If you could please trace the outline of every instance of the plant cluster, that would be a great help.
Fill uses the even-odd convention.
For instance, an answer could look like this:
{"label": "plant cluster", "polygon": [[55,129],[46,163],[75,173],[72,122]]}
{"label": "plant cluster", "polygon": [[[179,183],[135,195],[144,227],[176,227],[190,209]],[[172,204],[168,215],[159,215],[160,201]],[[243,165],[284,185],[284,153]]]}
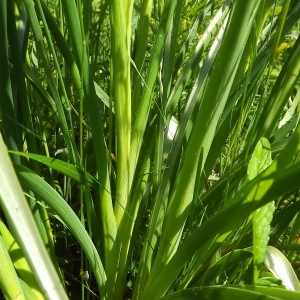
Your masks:
{"label": "plant cluster", "polygon": [[299,273],[300,181],[299,73],[300,65],[300,2],[296,0],[93,0],[0,0],[0,228],[0,287],[5,299],[116,299],[300,299]]}

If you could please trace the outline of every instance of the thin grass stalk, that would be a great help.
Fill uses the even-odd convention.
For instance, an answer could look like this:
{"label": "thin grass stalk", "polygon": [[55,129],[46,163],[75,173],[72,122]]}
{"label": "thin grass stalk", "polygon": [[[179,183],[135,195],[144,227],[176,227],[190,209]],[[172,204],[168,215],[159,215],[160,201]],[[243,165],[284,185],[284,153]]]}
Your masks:
{"label": "thin grass stalk", "polygon": [[215,33],[217,25],[221,23],[227,15],[229,10],[229,6],[231,2],[231,0],[225,3],[218,11],[201,37],[198,42],[186,65],[184,67],[173,88],[172,89],[167,102],[166,109],[167,117],[168,115],[167,121],[169,121],[176,107],[181,96],[183,90],[190,78],[194,67],[198,65],[201,58],[201,48],[203,48],[204,44],[207,43],[210,36]]}
{"label": "thin grass stalk", "polygon": [[25,7],[23,3],[19,6],[19,11],[20,17],[18,21],[17,23],[16,21],[18,33],[18,39],[20,47],[20,52],[23,60],[25,60],[26,53],[27,49],[27,45],[29,33],[29,26],[27,13]]}
{"label": "thin grass stalk", "polygon": [[[166,211],[165,208],[167,204],[167,197],[159,199],[157,198],[161,181],[164,170],[164,146],[166,142],[167,135],[165,134],[166,120],[165,115],[167,98],[170,92],[175,56],[176,41],[173,36],[177,36],[179,27],[179,19],[182,3],[178,0],[175,11],[175,17],[170,26],[166,40],[161,68],[159,72],[159,84],[160,88],[159,95],[160,93],[159,99],[154,108],[156,112],[155,125],[155,130],[153,130],[155,141],[155,145],[153,159],[152,188],[152,201],[151,205],[154,205],[153,213],[160,202],[165,200],[164,205],[159,205],[160,208],[158,213],[158,217],[155,229],[156,231],[156,236],[151,240],[147,240],[146,247],[149,251],[147,253],[147,258],[145,259],[146,250],[142,252],[142,258],[140,264],[140,268],[141,272],[138,276],[137,282],[139,286],[143,286],[148,277],[151,267],[151,263],[154,252],[154,248],[156,244],[162,223],[164,219]],[[141,277],[143,279],[139,281]]]}
{"label": "thin grass stalk", "polygon": [[154,47],[150,60],[150,64],[145,86],[139,106],[134,123],[132,131],[131,141],[130,172],[129,183],[131,187],[135,169],[137,162],[140,150],[147,121],[150,109],[151,103],[151,95],[157,76],[160,64],[162,52],[163,52],[165,42],[172,19],[173,13],[175,9],[176,5],[176,1],[166,0],[165,2],[163,11],[160,23],[157,31],[156,36]]}
{"label": "thin grass stalk", "polygon": [[[99,205],[101,209],[100,213],[102,218],[104,242],[105,263],[105,267],[107,278],[106,289],[108,294],[107,297],[110,298],[115,286],[116,274],[117,274],[116,267],[118,263],[119,249],[116,244],[115,240],[116,236],[116,226],[115,217],[113,212],[110,182],[108,168],[108,154],[106,148],[102,124],[102,115],[97,104],[94,84],[88,62],[82,62],[82,43],[83,39],[81,35],[80,22],[76,6],[75,1],[63,1],[64,12],[69,28],[69,33],[73,43],[75,59],[80,69],[81,67],[83,73],[84,105],[85,112],[87,113],[93,135],[93,140],[95,151],[99,180],[99,195],[100,193]],[[83,57],[87,60],[87,54]]]}
{"label": "thin grass stalk", "polygon": [[[21,122],[23,123],[26,130],[28,140],[25,140],[27,147],[37,153],[34,134],[32,136],[33,129],[31,119],[30,112],[26,95],[26,90],[24,74],[21,70],[16,71],[18,66],[22,65],[22,61],[16,28],[13,4],[9,2],[7,8],[8,24],[10,24],[8,32],[8,36],[11,47],[10,47],[12,58],[12,62],[13,66],[12,70],[11,83],[14,88],[14,98],[15,108],[14,106],[15,115],[22,115],[24,119],[16,120],[14,122],[14,126],[18,124],[18,129],[14,134],[21,133]],[[30,206],[32,210],[35,220],[44,243],[56,268],[58,269],[56,259],[54,253],[54,248],[52,232],[50,226],[49,217],[45,209],[41,207],[37,207],[35,202],[29,199]],[[34,163],[30,166],[37,172],[39,172],[39,167]],[[17,162],[21,162],[19,158]],[[9,130],[14,130],[13,127]]]}
{"label": "thin grass stalk", "polygon": [[[1,31],[0,44],[2,45],[0,51],[0,93],[2,98],[0,102],[2,121],[4,131],[3,131],[7,145],[9,149],[18,151],[22,149],[22,143],[21,138],[20,131],[17,125],[16,118],[16,104],[13,100],[12,87],[10,77],[9,59],[8,52],[8,39],[7,16],[7,1],[1,1],[0,8],[0,33]],[[16,162],[20,163],[20,158],[12,154],[12,159]]]}
{"label": "thin grass stalk", "polygon": [[152,90],[156,79],[159,68],[160,60],[164,45],[172,19],[172,15],[176,5],[176,1],[166,1],[164,4],[164,8],[162,14],[160,23],[156,34],[156,38],[154,46],[154,50],[151,57],[150,62],[149,70],[146,81],[145,86],[139,107],[137,113],[134,124],[132,133],[131,148],[131,156],[130,161],[131,165],[130,170],[130,183],[132,182],[134,174],[135,167],[137,163],[138,154],[139,154],[143,136],[148,116],[150,109],[151,101],[150,103]]}
{"label": "thin grass stalk", "polygon": [[[61,100],[61,98],[56,87],[50,68],[50,64],[45,54],[47,52],[45,48],[44,42],[42,38],[42,33],[32,0],[25,0],[24,2],[29,18],[35,39],[38,51],[46,74],[49,80],[48,83],[55,102],[56,108],[58,112],[57,116],[65,139],[69,153],[70,160],[73,162],[76,162],[76,153],[75,149],[74,140],[70,137],[69,130],[68,122],[67,122],[63,106]],[[45,26],[47,41],[52,53],[57,69],[59,71],[59,67],[54,49],[45,20],[43,19]],[[42,12],[40,1],[37,1],[37,5],[39,12]],[[62,85],[64,86],[62,82],[61,80]]]}
{"label": "thin grass stalk", "polygon": [[177,44],[178,31],[179,31],[180,16],[182,7],[182,1],[178,1],[176,6],[175,15],[174,19],[170,26],[166,41],[164,52],[163,63],[161,72],[162,78],[160,83],[161,87],[160,95],[161,99],[159,103],[157,103],[157,140],[155,150],[154,168],[153,179],[153,195],[156,195],[161,181],[161,177],[163,172],[163,158],[165,131],[166,122],[165,115],[167,99],[170,92],[175,58],[175,51]]}
{"label": "thin grass stalk", "polygon": [[100,46],[100,36],[101,28],[105,19],[106,15],[106,11],[109,3],[109,0],[105,0],[100,6],[99,8],[100,12],[99,18],[97,26],[97,32],[94,43],[94,47],[91,51],[91,53],[95,54],[92,56],[92,60],[91,64],[93,68],[94,67],[97,65],[95,63],[96,61],[97,63],[100,52],[98,50]]}
{"label": "thin grass stalk", "polygon": [[[25,80],[25,75],[23,71],[18,67],[23,65],[22,58],[21,48],[18,37],[18,32],[16,26],[15,17],[21,17],[18,15],[14,16],[14,7],[12,2],[8,2],[7,10],[8,18],[8,22],[9,34],[8,33],[9,44],[11,45],[10,50],[12,58],[13,70],[12,68],[15,89],[16,91],[15,96],[18,100],[18,106],[22,112],[22,117],[24,117],[20,121],[25,127],[24,133],[26,142],[27,150],[33,153],[37,153],[37,147],[35,137],[33,134],[34,130],[32,121],[31,116],[30,106],[28,100],[26,87]],[[32,168],[35,172],[39,172],[39,168],[37,162],[30,162]]]}
{"label": "thin grass stalk", "polygon": [[[89,18],[88,9],[84,10],[82,2],[79,0],[77,5],[78,7],[78,15],[84,17],[80,19],[81,36],[83,37],[82,44],[83,48],[81,62],[82,62],[80,71],[81,77],[81,84],[83,81],[83,74],[84,64],[88,61],[85,56],[88,51],[87,47],[88,41],[88,31]],[[80,143],[79,148],[79,157],[80,155],[79,164],[80,168],[83,169],[83,161],[84,157],[83,148],[83,113],[84,91],[83,87],[82,85],[79,93],[80,95],[80,102],[79,115],[80,119],[79,128]],[[88,220],[90,220],[91,215],[89,214],[90,212],[84,200],[84,194],[87,194],[87,182],[85,177],[84,180],[84,185],[80,185],[79,193],[80,192],[79,198],[80,202],[80,219],[83,226],[85,227],[85,209],[86,211]],[[80,256],[81,272],[87,269],[85,266],[86,263],[82,252]],[[82,278],[81,283],[81,295],[82,299],[85,299],[85,288],[84,281]],[[91,225],[89,221],[89,227]],[[90,230],[88,234],[91,234]]]}
{"label": "thin grass stalk", "polygon": [[[42,7],[42,3],[38,0],[36,2],[36,6],[40,16],[45,26],[44,27],[49,48],[53,58],[57,73],[58,77],[58,82],[57,84],[62,92],[61,100],[56,101],[56,106],[58,110],[58,118],[61,124],[62,121],[62,130],[65,137],[67,129],[67,138],[65,138],[66,142],[68,146],[70,160],[76,165],[80,165],[79,156],[75,146],[74,132],[73,127],[72,114],[71,116],[70,109],[71,109],[64,82],[62,76],[61,71],[55,49],[51,39],[49,27],[47,25],[46,19],[44,15],[44,11]],[[38,26],[35,30],[36,30],[36,34],[39,34]],[[58,93],[53,99],[57,99]],[[44,63],[46,58],[44,56]],[[57,86],[55,90],[58,90]],[[68,124],[66,123],[68,118]]]}
{"label": "thin grass stalk", "polygon": [[282,6],[282,10],[278,18],[278,23],[276,27],[276,30],[273,42],[273,47],[270,60],[270,73],[273,68],[274,68],[276,51],[279,44],[280,40],[282,37],[282,33],[284,24],[286,20],[287,15],[290,5],[291,0],[285,0]]}
{"label": "thin grass stalk", "polygon": [[256,127],[252,129],[253,134],[253,138],[251,140],[251,146],[250,153],[252,148],[253,149],[255,141],[257,141],[263,136],[270,137],[276,125],[277,121],[280,116],[289,96],[290,96],[293,89],[300,77],[300,37],[298,37],[294,45],[288,58],[284,64],[278,78],[277,79],[271,93],[263,110]]}
{"label": "thin grass stalk", "polygon": [[[41,3],[42,1],[36,0],[37,9],[42,20],[45,25],[44,28],[47,41],[48,45],[50,49],[50,52],[53,58],[58,78],[57,77],[59,87],[62,93],[61,100],[58,105],[56,102],[56,104],[58,111],[59,118],[63,120],[63,126],[62,130],[65,135],[64,129],[68,129],[68,138],[66,140],[67,145],[69,145],[68,150],[72,152],[69,155],[71,161],[77,165],[79,165],[79,157],[78,152],[76,149],[75,143],[73,126],[72,117],[71,113],[68,114],[71,108],[70,106],[70,102],[68,98],[65,85],[62,76],[61,70],[51,37],[49,28],[46,22]],[[68,118],[68,124],[66,123]]]}
{"label": "thin grass stalk", "polygon": [[81,80],[79,70],[77,65],[76,64],[69,47],[64,37],[61,32],[61,30],[57,25],[54,19],[44,1],[41,2],[41,3],[43,10],[44,15],[48,26],[51,33],[52,34],[57,46],[61,52],[62,55],[65,63],[72,76],[73,82],[74,85],[75,83],[75,89],[79,91],[81,87]]}
{"label": "thin grass stalk", "polygon": [[[184,60],[186,56],[187,52],[197,37],[197,32],[200,27],[200,25],[203,20],[203,18],[207,13],[211,6],[211,2],[206,5],[203,3],[198,12],[196,15],[192,14],[193,22],[194,23],[188,27],[190,27],[187,35],[182,42],[181,48],[178,52],[176,56],[176,60],[174,65],[173,76],[174,77],[180,72],[180,69],[183,64]],[[184,15],[189,6],[188,2],[182,5],[182,13],[180,14]],[[181,23],[180,25],[180,29],[184,34],[187,29],[185,23]],[[198,50],[197,53],[199,53]]]}
{"label": "thin grass stalk", "polygon": [[162,84],[163,88],[162,107],[161,111],[165,112],[164,111],[166,105],[167,99],[170,93],[171,89],[173,71],[174,67],[176,53],[176,49],[178,41],[179,32],[180,24],[180,18],[182,11],[183,1],[181,0],[177,2],[174,19],[171,26],[169,30],[169,34],[167,39],[164,53],[163,68],[163,80]]}

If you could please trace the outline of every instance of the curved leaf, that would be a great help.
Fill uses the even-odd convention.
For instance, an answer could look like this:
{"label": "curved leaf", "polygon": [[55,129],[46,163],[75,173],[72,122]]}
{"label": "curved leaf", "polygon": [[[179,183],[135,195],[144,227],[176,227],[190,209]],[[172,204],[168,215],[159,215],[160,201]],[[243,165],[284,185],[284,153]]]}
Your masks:
{"label": "curved leaf", "polygon": [[272,246],[268,246],[265,257],[264,262],[264,263],[268,268],[278,279],[282,280],[282,282],[286,287],[289,290],[296,291],[300,291],[300,286],[299,281],[290,263],[283,253],[274,247]]}
{"label": "curved leaf", "polygon": [[24,280],[28,288],[34,293],[36,298],[40,300],[45,299],[41,293],[33,274],[31,269],[24,255],[22,250],[17,243],[14,238],[6,227],[2,220],[0,220],[0,230],[2,237],[10,256],[15,268],[18,272],[19,276]]}
{"label": "curved leaf", "polygon": [[43,155],[13,151],[9,151],[9,152],[29,158],[39,162],[59,172],[64,175],[73,179],[79,183],[83,184],[84,185],[85,184],[84,177],[86,178],[87,183],[89,187],[96,188],[99,184],[99,183],[93,176],[86,172],[76,167],[71,164],[55,158],[48,157]]}
{"label": "curved leaf", "polygon": [[55,300],[58,299],[67,299],[67,296],[59,278],[42,241],[32,214],[24,196],[20,184],[16,175],[9,157],[1,135],[0,136],[0,201],[1,207],[9,224],[10,228],[14,233],[15,237],[23,251],[29,263],[39,285],[46,298]]}
{"label": "curved leaf", "polygon": [[6,248],[5,243],[2,237],[0,235],[0,263],[1,267],[0,278],[0,287],[6,299],[16,299],[25,300],[25,297],[13,264]]}
{"label": "curved leaf", "polygon": [[20,181],[21,185],[32,191],[37,195],[58,215],[78,241],[86,255],[88,260],[95,275],[101,294],[104,299],[106,294],[105,289],[106,275],[98,253],[91,239],[80,221],[74,212],[61,196],[47,183],[39,176],[22,165],[15,164],[14,166]]}

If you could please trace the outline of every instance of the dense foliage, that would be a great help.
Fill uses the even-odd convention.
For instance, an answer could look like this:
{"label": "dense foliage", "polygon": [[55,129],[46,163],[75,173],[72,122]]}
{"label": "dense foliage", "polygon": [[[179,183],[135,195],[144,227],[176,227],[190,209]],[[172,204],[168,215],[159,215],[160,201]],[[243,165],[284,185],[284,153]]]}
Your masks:
{"label": "dense foliage", "polygon": [[0,200],[1,207],[0,234],[0,287],[6,299],[222,299],[300,299],[299,275],[300,181],[299,73],[300,65],[300,2],[296,0],[93,0],[5,0],[0,2]]}

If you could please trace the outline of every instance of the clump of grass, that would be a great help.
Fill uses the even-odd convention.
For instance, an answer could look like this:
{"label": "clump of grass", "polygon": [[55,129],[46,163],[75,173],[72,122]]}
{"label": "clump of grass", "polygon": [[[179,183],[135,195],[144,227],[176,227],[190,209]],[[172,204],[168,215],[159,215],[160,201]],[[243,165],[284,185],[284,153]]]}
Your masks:
{"label": "clump of grass", "polygon": [[[6,147],[1,139],[0,190],[3,224],[1,243],[6,276],[0,278],[0,285],[5,297],[12,298],[19,294],[29,299],[91,299],[152,299],[202,296],[215,299],[227,295],[230,299],[247,297],[279,295],[284,298],[298,297],[299,283],[287,260],[271,246],[281,248],[292,263],[296,259],[298,224],[299,156],[299,129],[298,125],[300,49],[299,34],[300,4],[296,1],[172,1],[133,0],[66,1],[25,0],[0,4],[1,45],[0,56],[1,132]],[[9,245],[14,241],[18,244],[23,266],[18,263]],[[289,276],[272,269],[271,263],[279,263]],[[170,138],[168,130],[173,121],[178,125]],[[19,271],[23,268],[31,275],[30,280]],[[295,291],[275,289],[282,284]],[[268,283],[273,288],[266,290],[260,285]],[[8,277],[14,285],[10,292]],[[265,276],[266,267],[273,273]]]}

